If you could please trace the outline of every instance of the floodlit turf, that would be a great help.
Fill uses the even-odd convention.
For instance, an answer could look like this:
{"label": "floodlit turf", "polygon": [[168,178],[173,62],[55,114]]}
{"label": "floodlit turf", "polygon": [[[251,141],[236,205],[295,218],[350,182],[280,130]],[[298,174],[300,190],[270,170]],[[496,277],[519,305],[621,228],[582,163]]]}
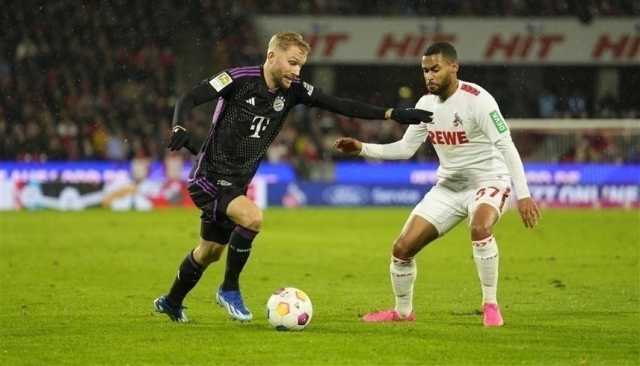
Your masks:
{"label": "floodlit turf", "polygon": [[[192,324],[175,324],[152,311],[152,299],[167,291],[181,260],[199,236],[198,212],[181,210],[147,213],[114,213],[100,210],[77,213],[34,212],[0,213],[0,365],[94,364],[289,365],[502,364],[542,364],[587,365],[636,364],[640,363],[640,273],[639,269],[640,221],[637,211],[610,211],[546,210],[540,227],[530,232],[522,227],[514,211],[507,214],[496,231],[501,254],[501,274],[499,294],[506,323],[502,329],[484,329],[480,324],[480,292],[465,224],[425,249],[418,257],[419,275],[414,296],[418,321],[412,324],[363,324],[358,317],[365,312],[390,306],[393,300],[388,277],[389,248],[410,209],[343,209],[267,210],[264,228],[254,244],[254,252],[242,277],[245,299],[257,319],[247,325],[233,322],[213,302],[213,293],[221,279],[223,266],[216,262],[186,300]],[[314,318],[304,332],[278,332],[270,328],[264,316],[264,304],[273,290],[283,286],[297,286],[308,293],[314,304]]]}

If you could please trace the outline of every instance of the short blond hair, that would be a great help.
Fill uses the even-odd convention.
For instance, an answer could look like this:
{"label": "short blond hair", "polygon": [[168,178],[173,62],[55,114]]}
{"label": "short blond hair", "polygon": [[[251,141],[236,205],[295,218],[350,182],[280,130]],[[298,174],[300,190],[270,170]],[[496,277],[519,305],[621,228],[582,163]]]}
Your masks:
{"label": "short blond hair", "polygon": [[278,32],[272,36],[269,42],[268,47],[268,51],[272,51],[278,48],[281,50],[285,51],[291,46],[297,46],[306,53],[309,53],[311,49],[310,45],[305,41],[300,33],[294,32]]}

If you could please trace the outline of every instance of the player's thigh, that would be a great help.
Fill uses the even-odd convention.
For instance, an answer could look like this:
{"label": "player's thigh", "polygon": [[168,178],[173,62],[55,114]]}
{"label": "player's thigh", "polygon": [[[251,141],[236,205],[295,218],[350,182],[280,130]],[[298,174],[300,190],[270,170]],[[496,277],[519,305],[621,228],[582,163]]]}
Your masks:
{"label": "player's thigh", "polygon": [[227,206],[226,211],[226,215],[237,224],[241,226],[255,230],[259,230],[261,226],[263,218],[262,212],[258,206],[254,202],[244,195],[239,195],[231,200]]}
{"label": "player's thigh", "polygon": [[394,243],[393,250],[394,257],[402,259],[407,259],[414,256],[425,246],[432,241],[438,238],[439,234],[435,226],[424,218],[420,216],[412,214],[407,220],[400,234]]}
{"label": "player's thigh", "polygon": [[467,199],[467,206],[470,224],[490,221],[492,225],[497,222],[506,209],[511,191],[510,183],[506,181],[488,181],[469,192]]}
{"label": "player's thigh", "polygon": [[465,194],[462,192],[455,192],[438,184],[431,189],[412,211],[411,215],[419,216],[434,226],[437,231],[439,236],[443,235],[454,227],[467,216],[465,205]]}
{"label": "player's thigh", "polygon": [[231,233],[235,225],[223,212],[220,212],[220,207],[224,205],[226,195],[216,186],[204,178],[199,178],[189,183],[188,190],[191,198],[194,203],[201,211],[201,227],[200,234],[202,241],[223,244],[228,243]]}

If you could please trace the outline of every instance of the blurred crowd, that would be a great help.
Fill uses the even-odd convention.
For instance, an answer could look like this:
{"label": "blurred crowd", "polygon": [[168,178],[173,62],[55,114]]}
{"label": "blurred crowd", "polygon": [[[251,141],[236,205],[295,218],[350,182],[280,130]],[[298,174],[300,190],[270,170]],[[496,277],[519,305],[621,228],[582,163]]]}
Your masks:
{"label": "blurred crowd", "polygon": [[[217,43],[221,63],[252,62],[252,50],[239,51],[229,45],[245,43],[240,32],[234,30],[246,21],[238,17],[230,18],[205,3],[162,0],[151,2],[131,2],[123,0],[92,2],[59,1],[47,3],[26,0],[3,4],[0,16],[3,32],[0,47],[0,158],[26,161],[96,159],[122,160],[136,156],[161,157],[164,153],[164,143],[171,119],[176,98],[176,48],[185,36],[202,45]],[[189,33],[182,32],[188,27]]]}
{"label": "blurred crowd", "polygon": [[396,1],[380,0],[358,1],[336,0],[286,0],[265,2],[260,0],[218,0],[227,8],[237,7],[244,12],[266,14],[329,15],[375,15],[379,14],[405,16],[579,16],[585,21],[589,21],[593,16],[631,16],[640,14],[640,2],[632,0],[400,0]]}
{"label": "blurred crowd", "polygon": [[[251,15],[256,13],[277,14],[285,13],[305,14],[468,15],[480,16],[536,14],[545,15],[566,15],[578,5],[572,1],[530,1],[526,0],[480,1],[471,0],[397,1],[286,0],[275,2],[251,0],[227,0],[130,2],[123,0],[92,2],[57,1],[48,3],[27,0],[3,4],[0,19],[3,25],[0,46],[0,160],[36,161],[55,160],[130,159],[135,157],[162,158],[180,82],[178,67],[179,50],[208,49],[217,69],[207,68],[202,77],[227,66],[260,64],[264,49],[251,22]],[[292,161],[303,175],[323,174],[313,166],[345,157],[336,155],[332,147],[335,137],[354,136],[366,141],[389,142],[400,139],[405,128],[395,123],[360,121],[319,110],[299,107],[290,114],[288,122],[268,153],[268,161]],[[548,89],[514,107],[506,116],[553,118],[639,118],[638,104],[626,103],[609,94],[596,100],[584,90],[559,91]],[[565,151],[558,151],[557,159],[580,161],[640,161],[637,150],[617,149],[620,136],[581,136]],[[590,14],[603,15],[640,14],[638,1],[603,1],[578,2],[588,5]],[[210,109],[197,108],[187,125],[199,139],[206,135],[210,119]],[[394,104],[398,106],[412,106],[422,92],[406,86],[399,89]],[[416,160],[434,160],[435,154],[427,145],[415,156]],[[359,98],[378,105],[389,105],[376,93]],[[508,95],[511,91],[496,87],[496,98],[500,101],[501,93]],[[535,151],[524,148],[524,154],[535,157]]]}
{"label": "blurred crowd", "polygon": [[3,29],[2,71],[0,77],[2,98],[0,126],[0,155],[21,160],[126,159],[132,154],[142,154],[157,150],[158,130],[156,124],[166,124],[171,115],[174,94],[176,58],[171,46],[171,29],[184,14],[162,2],[155,6],[144,6],[142,2],[129,3],[125,1],[106,3],[60,1],[40,6],[36,3],[30,6],[17,2],[3,5],[3,23],[12,25]]}

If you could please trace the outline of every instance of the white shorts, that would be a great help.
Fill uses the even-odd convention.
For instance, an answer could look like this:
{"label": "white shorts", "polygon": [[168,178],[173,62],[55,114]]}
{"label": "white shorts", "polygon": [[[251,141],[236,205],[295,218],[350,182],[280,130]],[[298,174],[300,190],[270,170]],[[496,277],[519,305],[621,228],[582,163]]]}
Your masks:
{"label": "white shorts", "polygon": [[420,216],[435,226],[440,236],[443,235],[455,226],[466,217],[471,218],[479,204],[485,203],[493,206],[501,216],[507,205],[511,190],[509,181],[497,180],[483,182],[472,188],[455,191],[439,183],[430,189],[416,206],[411,214]]}

